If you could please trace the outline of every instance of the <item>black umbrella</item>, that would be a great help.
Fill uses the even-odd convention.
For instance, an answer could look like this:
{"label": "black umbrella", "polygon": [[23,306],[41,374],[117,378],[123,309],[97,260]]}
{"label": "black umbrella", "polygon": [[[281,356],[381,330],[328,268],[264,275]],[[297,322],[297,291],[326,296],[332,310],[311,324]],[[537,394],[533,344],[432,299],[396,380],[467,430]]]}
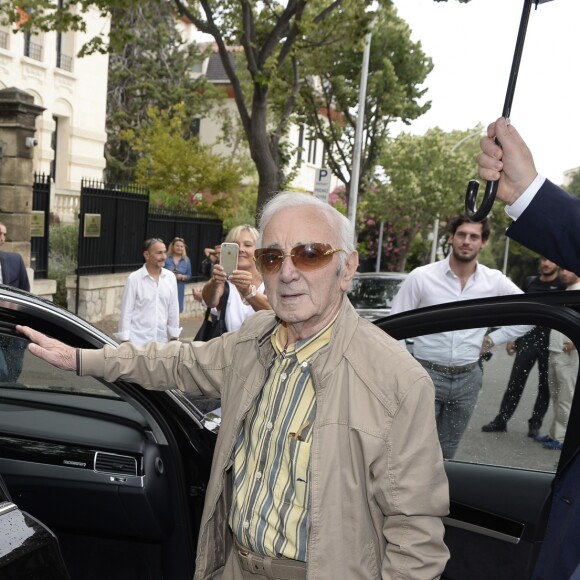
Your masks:
{"label": "black umbrella", "polygon": [[[532,4],[537,8],[538,4],[546,3],[551,0],[524,0],[524,5],[518,33],[514,55],[503,109],[502,116],[509,119],[511,113],[511,109],[525,38],[526,32]],[[491,210],[497,193],[497,181],[487,181],[486,188],[480,209],[476,209],[476,202],[479,184],[476,180],[470,180],[466,191],[465,202],[466,212],[472,221],[482,221]]]}

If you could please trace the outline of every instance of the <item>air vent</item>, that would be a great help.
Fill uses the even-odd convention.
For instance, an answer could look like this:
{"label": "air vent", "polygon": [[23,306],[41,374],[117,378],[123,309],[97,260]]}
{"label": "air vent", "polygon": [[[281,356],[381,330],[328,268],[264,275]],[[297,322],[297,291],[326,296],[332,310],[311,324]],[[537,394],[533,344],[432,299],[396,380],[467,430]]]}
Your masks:
{"label": "air vent", "polygon": [[137,475],[137,462],[133,457],[97,452],[95,459],[95,471],[100,472],[120,474],[125,474],[135,476]]}

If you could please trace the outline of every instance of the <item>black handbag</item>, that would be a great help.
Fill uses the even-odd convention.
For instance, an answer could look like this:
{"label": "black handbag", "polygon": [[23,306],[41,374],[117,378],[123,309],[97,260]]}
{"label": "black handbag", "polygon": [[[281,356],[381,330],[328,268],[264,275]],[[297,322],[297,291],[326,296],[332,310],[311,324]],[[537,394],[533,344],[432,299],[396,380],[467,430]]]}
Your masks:
{"label": "black handbag", "polygon": [[225,320],[225,316],[228,298],[229,298],[229,285],[227,282],[224,287],[224,291],[220,301],[219,318],[216,320],[212,320],[211,312],[211,308],[207,308],[204,316],[204,320],[194,338],[195,341],[207,341],[220,336],[227,331]]}

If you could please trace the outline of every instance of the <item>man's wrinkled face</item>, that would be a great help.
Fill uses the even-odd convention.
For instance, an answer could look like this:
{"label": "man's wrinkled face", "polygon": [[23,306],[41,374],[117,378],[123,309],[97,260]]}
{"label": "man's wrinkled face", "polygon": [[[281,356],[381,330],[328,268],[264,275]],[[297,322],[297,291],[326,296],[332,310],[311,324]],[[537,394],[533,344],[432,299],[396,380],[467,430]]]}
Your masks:
{"label": "man's wrinkled face", "polygon": [[450,242],[452,246],[452,252],[455,259],[461,262],[470,262],[476,259],[480,251],[487,245],[487,241],[484,242],[482,238],[482,231],[483,227],[481,223],[471,223],[467,222],[460,225],[455,232],[450,238]]}
{"label": "man's wrinkled face", "polygon": [[[348,288],[358,264],[358,257],[356,252],[347,257],[345,266],[340,267],[340,259],[341,253],[337,251],[327,265],[317,270],[301,271],[293,263],[290,257],[286,256],[279,270],[269,274],[263,274],[268,299],[278,317],[289,324],[299,325],[303,339],[313,335],[332,321],[340,306],[343,294]],[[279,248],[286,254],[290,254],[296,245],[316,242],[330,244],[332,248],[339,248],[339,236],[336,223],[332,223],[330,217],[319,211],[310,207],[297,207],[280,210],[270,221],[264,231],[262,238],[262,248]]]}

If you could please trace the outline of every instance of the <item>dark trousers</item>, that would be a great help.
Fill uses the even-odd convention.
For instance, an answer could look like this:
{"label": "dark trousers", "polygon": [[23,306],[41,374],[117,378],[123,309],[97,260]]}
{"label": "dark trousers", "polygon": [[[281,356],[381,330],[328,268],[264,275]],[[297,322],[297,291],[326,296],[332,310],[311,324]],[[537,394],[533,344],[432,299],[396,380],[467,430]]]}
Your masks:
{"label": "dark trousers", "polygon": [[548,379],[548,365],[549,353],[548,349],[549,337],[549,329],[542,327],[536,327],[525,335],[517,340],[517,348],[514,362],[507,387],[502,400],[497,418],[501,422],[506,423],[510,420],[514,413],[520,400],[529,375],[535,363],[538,363],[539,380],[538,391],[531,418],[528,420],[530,427],[539,428],[548,409],[550,398]]}

